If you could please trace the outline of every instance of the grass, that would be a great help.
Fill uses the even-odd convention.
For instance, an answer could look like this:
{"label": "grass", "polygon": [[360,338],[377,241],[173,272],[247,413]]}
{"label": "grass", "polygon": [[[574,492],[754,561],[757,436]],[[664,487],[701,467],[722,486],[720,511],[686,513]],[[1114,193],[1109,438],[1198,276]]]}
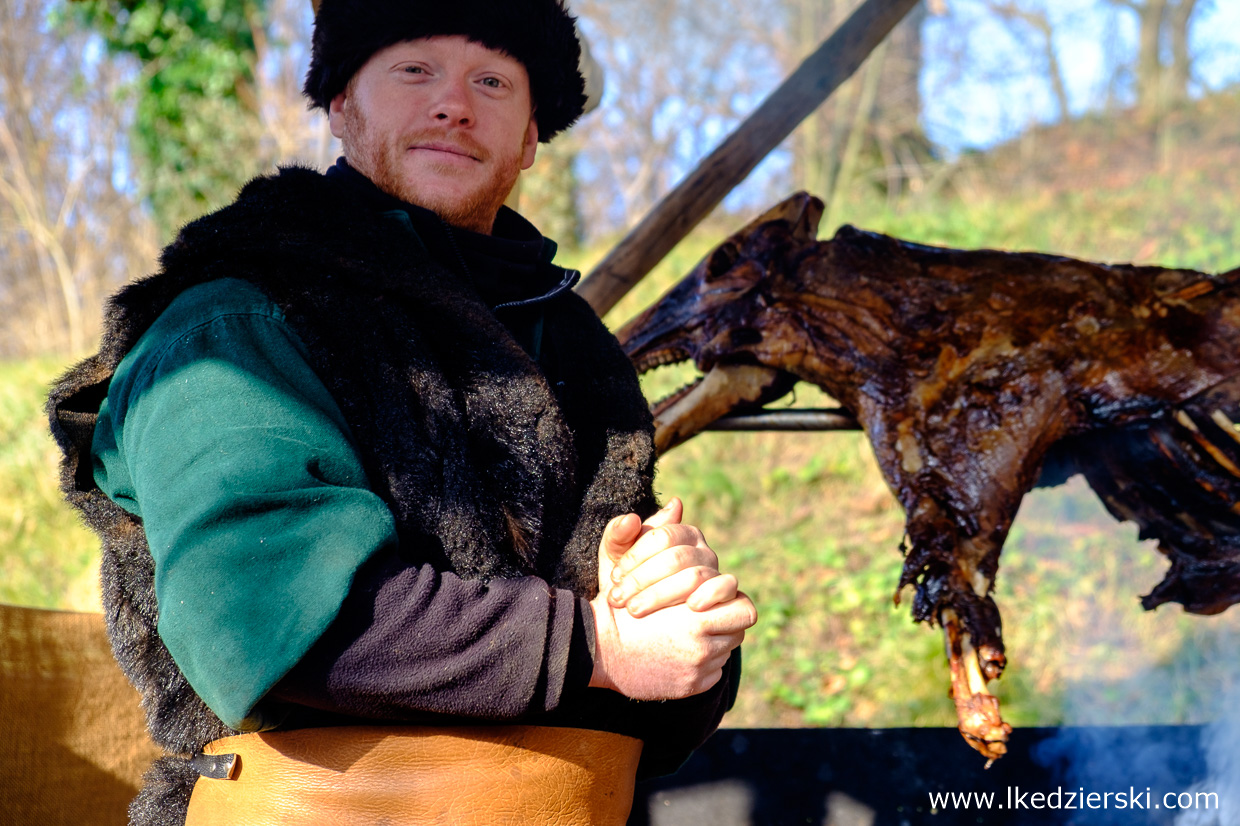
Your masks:
{"label": "grass", "polygon": [[[940,633],[910,621],[908,605],[894,606],[903,518],[860,434],[749,434],[707,433],[672,452],[662,462],[656,485],[663,494],[684,497],[687,510],[758,605],[761,623],[747,637],[743,691],[727,723],[733,726],[849,726],[954,725]],[[1209,618],[1188,616],[1175,605],[1144,613],[1136,600],[1160,579],[1167,565],[1150,543],[1137,541],[1134,526],[1115,523],[1081,480],[1028,495],[1005,549],[996,586],[1011,666],[995,685],[1008,720],[1016,725],[1189,723],[1211,719],[1240,662],[1240,609]],[[1184,142],[1149,164],[1133,157],[1117,167],[1086,158],[1073,167],[1070,156],[1094,150],[1092,135],[1041,136],[1045,164],[1024,183],[1000,151],[961,170],[953,186],[932,198],[908,197],[892,205],[871,192],[855,192],[839,212],[849,223],[928,244],[1046,250],[1101,261],[1137,261],[1223,272],[1240,264],[1240,164],[1235,156],[1240,136],[1220,135],[1218,129],[1240,129],[1235,105],[1210,134],[1209,152]],[[42,421],[41,396],[62,365],[45,360],[0,366],[0,601],[82,609],[98,603],[96,544],[61,503],[55,487],[55,453]],[[607,317],[613,327],[635,314],[692,267],[721,236],[718,230],[700,230],[684,242]],[[691,368],[662,368],[645,378],[646,393],[655,398],[685,381]],[[816,388],[801,387],[796,402],[803,407],[828,403]],[[611,245],[603,244],[567,263],[586,269]]]}
{"label": "grass", "polygon": [[80,610],[98,610],[100,599],[97,579],[98,543],[61,499],[57,484],[57,450],[47,429],[42,407],[49,383],[63,370],[63,365],[51,358],[26,362],[0,363],[0,504],[0,602]]}
{"label": "grass", "polygon": [[[736,726],[805,725],[884,726],[954,724],[939,631],[910,622],[907,604],[897,608],[891,599],[899,574],[903,514],[882,481],[867,445],[859,434],[709,434],[699,437],[665,457],[657,487],[685,498],[688,513],[707,527],[708,537],[757,604],[762,619],[746,644],[746,683],[729,723]],[[1150,544],[1137,542],[1134,526],[1116,524],[1079,478],[1061,489],[1036,491],[1028,498],[1005,550],[995,596],[1003,612],[1011,666],[995,686],[1008,720],[1017,725],[1199,722],[1215,713],[1209,701],[1227,682],[1240,623],[1237,612],[1211,618],[1189,617],[1173,605],[1147,615],[1135,599],[1160,579],[1166,565]]]}

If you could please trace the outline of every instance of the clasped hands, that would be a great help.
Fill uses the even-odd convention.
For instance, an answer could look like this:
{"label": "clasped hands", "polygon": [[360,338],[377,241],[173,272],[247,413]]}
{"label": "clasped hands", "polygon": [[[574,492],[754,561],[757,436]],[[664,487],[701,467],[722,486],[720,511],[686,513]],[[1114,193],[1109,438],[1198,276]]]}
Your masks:
{"label": "clasped hands", "polygon": [[721,679],[723,665],[756,620],[756,608],[739,587],[734,575],[719,573],[717,557],[697,527],[682,524],[683,504],[674,497],[664,508],[643,522],[633,513],[614,518],[605,529],[599,548],[599,593],[592,601],[596,631],[595,665],[590,685],[612,689],[636,700],[659,700],[683,698],[704,692]]}

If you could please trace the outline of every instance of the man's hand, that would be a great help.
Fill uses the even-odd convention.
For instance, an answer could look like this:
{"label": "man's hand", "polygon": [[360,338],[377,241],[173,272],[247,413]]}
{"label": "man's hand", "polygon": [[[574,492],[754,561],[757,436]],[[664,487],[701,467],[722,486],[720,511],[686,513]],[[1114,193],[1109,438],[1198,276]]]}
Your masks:
{"label": "man's hand", "polygon": [[613,521],[604,534],[603,546],[612,560],[610,583],[602,577],[600,588],[608,587],[608,602],[614,608],[626,608],[632,617],[640,617],[664,607],[684,603],[694,610],[701,611],[736,598],[738,584],[735,576],[719,573],[717,555],[707,544],[700,530],[694,526],[682,524],[683,502],[673,497],[666,506],[638,526],[635,515],[630,514]]}
{"label": "man's hand", "polygon": [[614,611],[601,600],[594,601],[597,641],[591,686],[610,688],[630,698],[642,700],[678,699],[703,693],[720,680],[723,667],[734,649],[742,643],[745,629],[756,623],[756,611],[749,599],[742,594],[730,602],[702,611],[694,611],[684,604],[671,606],[641,618],[634,618],[624,611]]}
{"label": "man's hand", "polygon": [[701,693],[716,683],[732,650],[741,644],[745,629],[756,623],[756,610],[747,596],[737,590],[736,578],[718,573],[718,559],[695,527],[679,524],[684,511],[678,499],[642,524],[634,513],[616,518],[607,526],[600,547],[599,595],[592,601],[596,628],[595,670],[590,685],[611,688],[635,699],[675,699]]}

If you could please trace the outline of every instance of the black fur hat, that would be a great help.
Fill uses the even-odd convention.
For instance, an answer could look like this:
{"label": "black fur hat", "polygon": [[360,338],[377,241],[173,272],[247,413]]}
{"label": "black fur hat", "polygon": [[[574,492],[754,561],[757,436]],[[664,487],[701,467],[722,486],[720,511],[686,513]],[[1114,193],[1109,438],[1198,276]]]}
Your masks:
{"label": "black fur hat", "polygon": [[314,106],[327,110],[331,100],[345,89],[349,80],[377,51],[399,42],[437,35],[463,35],[489,48],[506,53],[523,64],[528,72],[540,138],[543,143],[572,124],[581,114],[586,103],[585,82],[579,67],[581,50],[572,18],[559,0],[323,0],[317,9],[310,66],[303,90]]}

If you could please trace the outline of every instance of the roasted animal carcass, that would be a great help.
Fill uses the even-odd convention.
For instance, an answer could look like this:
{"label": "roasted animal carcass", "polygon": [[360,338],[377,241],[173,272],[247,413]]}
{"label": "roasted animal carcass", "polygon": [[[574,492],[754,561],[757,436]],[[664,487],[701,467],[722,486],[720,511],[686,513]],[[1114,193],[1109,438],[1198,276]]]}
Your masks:
{"label": "roasted animal carcass", "polygon": [[787,392],[797,379],[818,384],[856,418],[871,442],[884,477],[906,511],[907,547],[900,587],[915,584],[913,616],[944,628],[960,729],[971,745],[992,760],[1004,754],[1009,731],[987,686],[1006,666],[999,612],[991,596],[1001,549],[1022,499],[1043,474],[1060,479],[1082,471],[1115,517],[1138,522],[1142,537],[1155,537],[1172,563],[1167,578],[1143,599],[1146,609],[1172,600],[1197,613],[1217,613],[1240,599],[1240,362],[1240,269],[1219,276],[1158,267],[1107,266],[1042,254],[936,249],[844,227],[830,241],[815,241],[822,202],[802,193],[780,205],[720,245],[694,271],[617,334],[639,371],[691,358],[706,377],[655,405],[657,447],[666,451],[726,414],[759,406]]}

